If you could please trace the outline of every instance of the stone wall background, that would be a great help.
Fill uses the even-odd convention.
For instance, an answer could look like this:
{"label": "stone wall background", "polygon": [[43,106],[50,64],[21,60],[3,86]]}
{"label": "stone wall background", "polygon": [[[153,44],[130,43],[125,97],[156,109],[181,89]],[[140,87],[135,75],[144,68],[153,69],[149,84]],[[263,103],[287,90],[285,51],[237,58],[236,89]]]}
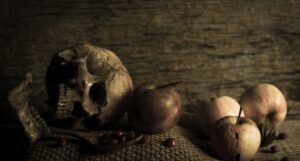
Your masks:
{"label": "stone wall background", "polygon": [[52,55],[60,50],[78,43],[86,42],[112,50],[119,56],[127,67],[133,79],[135,85],[148,81],[159,83],[169,82],[173,80],[184,79],[186,83],[177,87],[181,94],[187,111],[194,111],[195,100],[205,98],[210,95],[228,95],[238,99],[244,90],[252,85],[261,82],[272,83],[281,89],[287,98],[289,106],[289,118],[297,118],[300,113],[300,9],[300,0],[236,0],[232,1],[220,0],[128,0],[55,0],[49,1],[27,0],[0,0],[0,77],[0,100],[1,118],[5,120],[12,118],[13,114],[6,100],[8,91],[22,80],[26,72],[33,72],[36,80],[35,86],[43,86],[45,73]]}

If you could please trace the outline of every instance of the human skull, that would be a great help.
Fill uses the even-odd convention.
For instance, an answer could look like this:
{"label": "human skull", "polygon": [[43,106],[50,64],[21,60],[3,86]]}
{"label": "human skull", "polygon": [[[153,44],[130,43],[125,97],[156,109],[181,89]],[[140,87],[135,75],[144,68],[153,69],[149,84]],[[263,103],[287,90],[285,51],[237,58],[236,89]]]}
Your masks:
{"label": "human skull", "polygon": [[55,107],[55,119],[71,119],[74,128],[77,128],[86,122],[92,126],[96,125],[98,127],[102,125],[114,122],[120,119],[125,112],[127,107],[130,103],[133,87],[131,78],[126,68],[117,56],[112,51],[87,44],[80,44],[64,50],[54,55],[48,68],[46,75],[46,85],[49,98],[49,104],[53,107]]}

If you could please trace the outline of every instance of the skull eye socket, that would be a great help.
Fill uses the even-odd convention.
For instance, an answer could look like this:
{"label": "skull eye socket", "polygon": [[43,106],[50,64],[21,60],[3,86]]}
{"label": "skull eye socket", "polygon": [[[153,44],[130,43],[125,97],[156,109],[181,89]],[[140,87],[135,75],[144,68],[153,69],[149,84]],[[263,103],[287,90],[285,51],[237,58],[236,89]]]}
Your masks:
{"label": "skull eye socket", "polygon": [[99,104],[103,105],[106,103],[107,91],[106,92],[105,84],[104,83],[96,82],[98,83],[94,83],[91,87],[89,93],[90,98],[95,102]]}

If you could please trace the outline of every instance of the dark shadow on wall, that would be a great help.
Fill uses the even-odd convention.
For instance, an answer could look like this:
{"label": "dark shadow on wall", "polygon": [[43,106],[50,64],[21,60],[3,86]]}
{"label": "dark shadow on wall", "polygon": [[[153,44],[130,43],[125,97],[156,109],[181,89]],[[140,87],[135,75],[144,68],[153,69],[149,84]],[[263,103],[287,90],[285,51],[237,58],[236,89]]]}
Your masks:
{"label": "dark shadow on wall", "polygon": [[[56,52],[65,48],[81,42],[90,42],[90,37],[75,37],[69,38],[70,34],[63,38],[61,38],[61,33],[57,35],[49,30],[56,28],[61,23],[69,19],[74,19],[82,16],[92,22],[95,19],[100,19],[104,21],[111,13],[104,1],[102,5],[102,11],[86,16],[80,11],[75,12],[78,8],[80,10],[82,4],[78,3],[56,1],[48,2],[41,2],[34,0],[30,0],[26,2],[16,0],[14,1],[5,1],[1,2],[0,22],[2,26],[0,29],[0,49],[1,53],[0,62],[0,122],[7,123],[13,123],[17,121],[14,109],[12,110],[7,100],[7,97],[10,90],[24,80],[25,74],[27,72],[32,72],[35,80],[34,84],[37,88],[44,85],[45,72],[51,58]],[[88,14],[93,12],[93,4],[97,1],[87,1],[87,6],[91,6],[91,10],[87,10]],[[68,27],[72,27],[72,21],[70,24],[66,23],[60,28]],[[70,31],[71,36],[77,34]],[[80,27],[75,27],[76,29],[80,29]],[[83,6],[82,10],[85,10]],[[91,24],[92,26],[97,24]]]}
{"label": "dark shadow on wall", "polygon": [[[23,79],[26,72],[33,72],[38,85],[43,85],[46,69],[53,54],[60,50],[78,43],[86,42],[112,50],[119,56],[128,69],[134,81],[135,86],[146,81],[157,83],[168,82],[182,79],[187,80],[187,93],[196,99],[205,88],[218,95],[227,95],[237,98],[244,91],[246,86],[261,82],[271,82],[278,85],[293,97],[295,105],[299,104],[299,92],[290,89],[298,89],[300,77],[299,72],[299,20],[298,0],[272,2],[256,0],[250,2],[244,1],[232,1],[224,2],[219,0],[205,1],[186,1],[180,0],[160,1],[138,0],[103,1],[93,0],[65,0],[44,1],[30,0],[26,1],[16,0],[10,1],[0,1],[0,49],[1,53],[0,62],[0,120],[10,119],[13,114],[6,100],[8,92]],[[179,91],[183,91],[182,86],[178,86]],[[185,99],[184,104],[188,104]]]}

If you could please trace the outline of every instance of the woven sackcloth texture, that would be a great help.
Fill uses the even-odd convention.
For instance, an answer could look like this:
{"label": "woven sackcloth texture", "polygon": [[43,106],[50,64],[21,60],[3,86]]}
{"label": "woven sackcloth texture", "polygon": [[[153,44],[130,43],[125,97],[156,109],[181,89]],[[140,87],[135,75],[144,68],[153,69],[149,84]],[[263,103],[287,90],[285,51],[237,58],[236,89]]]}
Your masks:
{"label": "woven sackcloth texture", "polygon": [[[66,145],[58,147],[52,146],[54,144],[58,141],[54,139],[50,140],[42,140],[35,144],[30,147],[26,159],[32,161],[61,161],[59,160],[68,161],[72,161],[76,160],[81,161],[138,161],[150,160],[152,161],[165,160],[176,160],[180,161],[197,160],[215,160],[211,156],[202,151],[200,147],[202,143],[198,139],[187,130],[179,126],[177,126],[169,131],[163,134],[150,135],[150,141],[145,144],[137,144],[126,147],[121,149],[106,153],[102,153],[96,152],[90,153],[82,152],[79,145],[75,143],[69,142]],[[161,143],[169,137],[176,138],[176,146],[172,147],[166,147]]]}
{"label": "woven sackcloth texture", "polygon": [[[91,151],[78,144],[70,139],[65,146],[52,146],[57,144],[58,140],[54,138],[50,139],[42,139],[30,146],[27,150],[26,160],[29,161],[145,161],[157,161],[155,160],[164,161],[186,161],[190,160],[205,161],[212,161],[217,160],[216,156],[212,151],[210,143],[206,141],[200,134],[198,117],[201,115],[195,107],[193,111],[185,112],[182,116],[178,125],[165,133],[161,134],[149,135],[149,142],[145,144],[136,144],[110,152],[104,153]],[[287,156],[292,160],[299,160],[300,156],[300,146],[299,142],[300,130],[300,120],[298,119],[287,118],[287,119],[278,129],[278,133],[283,132],[287,133],[288,138],[284,140],[276,140],[269,146],[261,148],[254,158],[255,161],[275,161]],[[131,129],[126,116],[113,126],[107,126],[108,130],[117,129]],[[38,101],[34,103],[38,108],[40,113],[45,117],[45,113],[50,113],[47,110],[43,111],[40,109],[47,109],[47,107],[43,107],[45,100],[41,99],[32,99]],[[172,147],[173,148],[165,147],[162,143],[168,138],[175,138],[176,142],[176,146]],[[280,151],[276,153],[270,153],[269,150],[272,145],[276,145],[280,147]],[[72,137],[70,136],[62,136],[65,137]]]}
{"label": "woven sackcloth texture", "polygon": [[[69,141],[65,146],[58,147],[52,146],[57,143],[57,139],[47,140],[42,140],[29,147],[26,160],[31,161],[61,161],[59,160],[68,161],[111,161],[140,161],[147,160],[151,161],[160,160],[166,160],[170,161],[175,160],[188,160],[211,161],[217,160],[211,149],[209,144],[197,134],[197,128],[193,118],[183,117],[184,121],[179,124],[183,126],[177,126],[166,133],[154,135],[150,135],[150,142],[145,144],[138,144],[127,147],[108,153],[82,153],[78,144]],[[299,142],[300,130],[300,120],[287,120],[278,128],[278,133],[285,132],[288,136],[288,138],[284,140],[276,140],[269,146],[261,148],[254,158],[255,161],[274,161],[279,160],[284,157],[288,157],[292,160],[299,160],[300,156],[300,146]],[[169,137],[175,138],[177,143],[176,147],[168,148],[162,145],[162,142]],[[269,150],[272,145],[277,145],[280,149],[280,151],[276,153],[270,153]]]}

